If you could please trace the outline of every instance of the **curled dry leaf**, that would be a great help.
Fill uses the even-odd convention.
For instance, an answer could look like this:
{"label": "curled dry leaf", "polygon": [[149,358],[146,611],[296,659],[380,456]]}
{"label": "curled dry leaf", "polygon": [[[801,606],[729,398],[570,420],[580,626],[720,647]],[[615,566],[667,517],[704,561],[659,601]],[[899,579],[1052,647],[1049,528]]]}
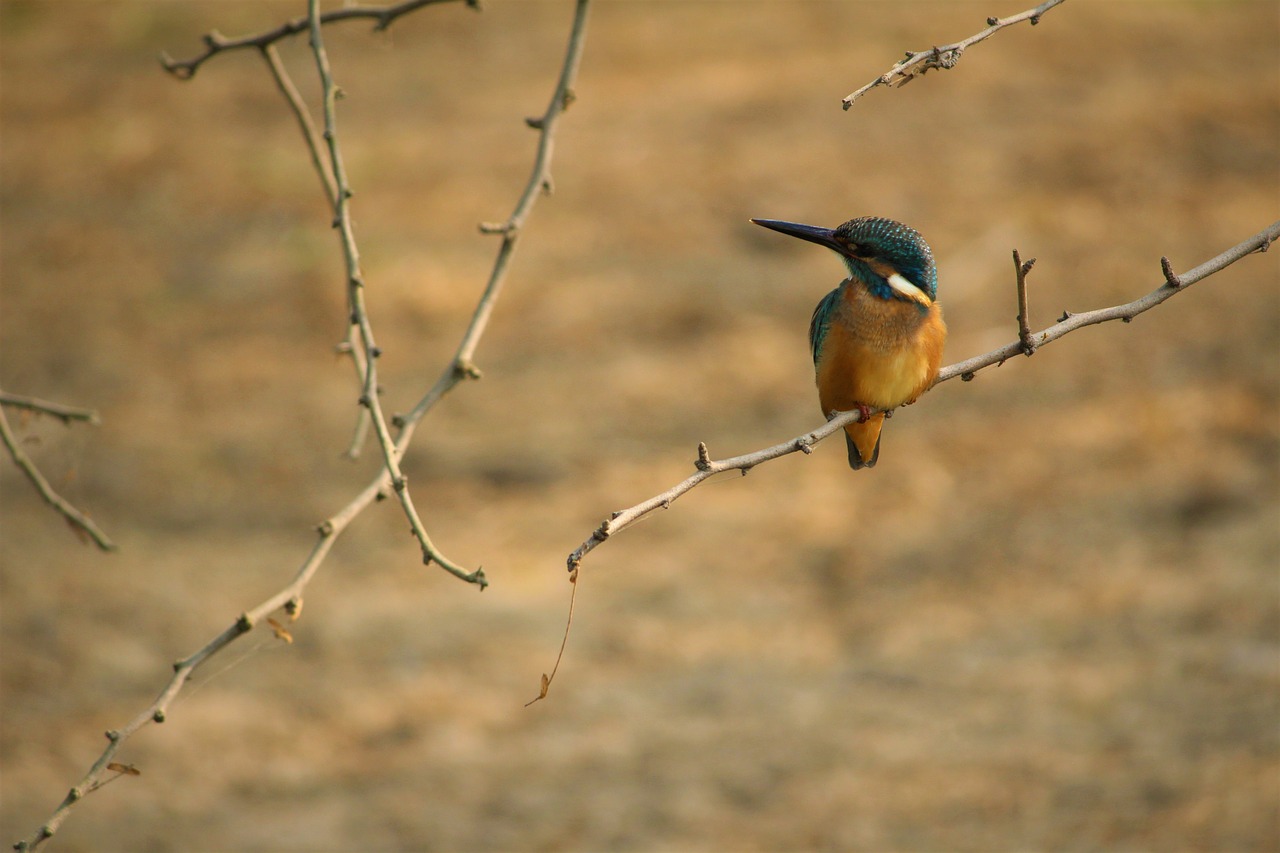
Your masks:
{"label": "curled dry leaf", "polygon": [[288,630],[279,622],[273,618],[268,617],[267,622],[271,626],[276,637],[289,644],[293,643],[293,638]]}

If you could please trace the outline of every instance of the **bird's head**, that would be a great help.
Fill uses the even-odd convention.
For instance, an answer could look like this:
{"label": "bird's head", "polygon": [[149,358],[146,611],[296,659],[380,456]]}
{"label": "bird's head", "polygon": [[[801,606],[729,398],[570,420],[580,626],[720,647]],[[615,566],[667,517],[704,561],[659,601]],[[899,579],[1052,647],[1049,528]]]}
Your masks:
{"label": "bird's head", "polygon": [[853,279],[864,285],[874,294],[882,298],[894,298],[927,306],[936,299],[937,285],[936,269],[931,249],[920,234],[910,227],[896,221],[877,217],[859,217],[846,222],[834,229],[824,228],[777,220],[751,219],[755,224],[830,248],[841,256]]}

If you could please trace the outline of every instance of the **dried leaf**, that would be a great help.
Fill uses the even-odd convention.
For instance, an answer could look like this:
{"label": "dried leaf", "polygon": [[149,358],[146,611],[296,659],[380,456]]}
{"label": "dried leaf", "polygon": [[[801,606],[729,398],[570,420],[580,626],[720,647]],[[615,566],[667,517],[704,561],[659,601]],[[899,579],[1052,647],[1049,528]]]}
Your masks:
{"label": "dried leaf", "polygon": [[268,617],[267,622],[271,626],[276,637],[289,644],[293,643],[293,638],[287,629],[283,625],[273,618]]}

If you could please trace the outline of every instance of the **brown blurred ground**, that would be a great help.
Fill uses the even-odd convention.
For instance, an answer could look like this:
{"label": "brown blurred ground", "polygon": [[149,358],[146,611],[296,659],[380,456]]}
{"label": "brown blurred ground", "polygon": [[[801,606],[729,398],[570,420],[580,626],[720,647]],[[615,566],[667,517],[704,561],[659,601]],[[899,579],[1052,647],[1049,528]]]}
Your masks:
{"label": "brown blurred ground", "polygon": [[[524,710],[559,643],[568,595],[562,560],[606,514],[664,489],[688,472],[698,440],[725,456],[782,441],[818,423],[804,333],[812,305],[841,275],[834,258],[747,225],[750,215],[829,223],[871,212],[906,220],[928,236],[939,259],[952,362],[1008,341],[1015,330],[1010,248],[1038,257],[1031,300],[1036,321],[1128,300],[1158,285],[1161,254],[1185,270],[1263,228],[1280,210],[1280,22],[1275,3],[1072,3],[973,49],[958,67],[840,110],[838,101],[908,49],[956,39],[1026,3],[609,3],[593,10],[578,96],[558,139],[555,195],[539,205],[478,358],[486,379],[459,389],[427,419],[406,465],[435,540],[457,561],[484,565],[494,585],[483,594],[419,563],[396,508],[380,505],[357,521],[313,582],[290,648],[255,633],[203,672],[161,726],[142,732],[120,756],[144,770],[85,801],[51,850],[577,849],[1274,850],[1280,847],[1280,453],[1280,254],[1251,257],[1132,323],[1086,330],[967,384],[949,383],[891,421],[876,470],[850,473],[835,442],[704,488],[600,549],[587,561],[569,653],[549,701]],[[0,468],[0,840],[26,837],[100,752],[103,730],[121,725],[154,698],[172,661],[189,653],[293,575],[322,520],[366,483],[374,461],[342,462],[357,395],[348,366],[331,355],[342,328],[341,260],[296,130],[254,55],[222,56],[185,84],[160,73],[156,53],[193,54],[203,32],[253,33],[301,12],[301,3],[0,3],[0,381],[5,388],[99,408],[100,430],[27,422],[21,430],[46,473],[121,543],[115,556],[84,548],[5,463]],[[481,15],[453,5],[426,9],[377,36],[358,23],[329,31],[358,226],[390,409],[409,407],[455,347],[496,247],[474,224],[506,216],[526,175],[534,141],[521,118],[542,111],[560,59],[570,3],[489,1]],[[310,61],[299,42],[285,56],[312,93]]]}

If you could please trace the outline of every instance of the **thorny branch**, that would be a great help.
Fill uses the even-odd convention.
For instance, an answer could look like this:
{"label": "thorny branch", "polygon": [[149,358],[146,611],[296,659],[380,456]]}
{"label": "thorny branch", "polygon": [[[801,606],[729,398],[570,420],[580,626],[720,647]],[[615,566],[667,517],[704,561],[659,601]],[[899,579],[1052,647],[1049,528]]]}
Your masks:
{"label": "thorny branch", "polygon": [[[810,453],[813,445],[846,426],[862,419],[857,410],[839,414],[819,428],[787,441],[758,451],[722,460],[712,460],[704,443],[699,445],[695,472],[671,488],[639,504],[611,514],[567,559],[568,571],[576,573],[584,557],[600,544],[655,510],[668,508],[675,500],[713,475],[730,470],[748,471],[759,464],[798,451]],[[1220,271],[1246,255],[1265,250],[1280,236],[1279,221],[1234,247],[1178,276],[1174,276],[1166,259],[1161,259],[1167,281],[1154,291],[1132,302],[1078,314],[1066,312],[1057,323],[1029,336],[1032,351],[1083,327],[1118,319],[1126,322],[1161,303],[1190,285]],[[958,377],[968,382],[981,369],[1002,363],[1018,354],[1028,354],[1021,339],[1000,348],[943,368],[934,385]],[[1019,262],[1021,283],[1030,264]],[[871,409],[868,414],[874,414],[879,410]]]}
{"label": "thorny branch", "polygon": [[[121,772],[113,759],[125,741],[148,723],[164,723],[169,707],[199,667],[281,608],[293,620],[299,616],[303,603],[302,594],[334,544],[352,520],[393,486],[391,472],[383,465],[378,474],[356,497],[317,527],[318,539],[289,584],[235,619],[233,623],[197,651],[173,665],[174,673],[154,701],[121,729],[107,731],[108,744],[103,753],[34,835],[15,844],[17,851],[33,850],[52,837],[77,803]],[[572,98],[572,89],[580,64],[589,0],[578,0],[561,72],[544,116],[529,122],[540,134],[530,179],[504,229],[504,238],[487,285],[456,354],[440,378],[409,414],[391,419],[398,431],[392,447],[395,459],[403,455],[420,420],[432,406],[461,380],[480,376],[472,360],[502,286],[520,228],[524,224],[544,187],[549,183],[554,136],[561,115]],[[400,14],[438,0],[393,6]],[[328,13],[319,17],[321,23],[349,18]],[[484,575],[477,571],[475,581],[484,588]],[[334,201],[341,197],[335,185]],[[294,34],[294,29],[277,37]],[[360,346],[358,337],[350,343]],[[346,11],[365,11],[357,7]]]}
{"label": "thorny branch", "polygon": [[98,548],[104,551],[114,551],[118,547],[92,520],[56,492],[23,449],[11,429],[4,411],[6,406],[52,415],[69,425],[73,421],[83,421],[95,426],[100,424],[100,418],[96,411],[66,406],[34,398],[0,392],[0,440],[5,446],[14,462],[26,476],[46,503],[63,516],[74,529],[90,538]]}
{"label": "thorny branch", "polygon": [[855,101],[877,86],[888,85],[899,87],[932,69],[950,69],[956,65],[967,48],[990,37],[1002,29],[1025,20],[1030,20],[1032,25],[1038,24],[1042,14],[1066,0],[1046,0],[1036,7],[1006,18],[988,17],[988,28],[960,42],[917,52],[908,51],[905,58],[894,65],[889,71],[842,99],[842,108],[847,111]]}

